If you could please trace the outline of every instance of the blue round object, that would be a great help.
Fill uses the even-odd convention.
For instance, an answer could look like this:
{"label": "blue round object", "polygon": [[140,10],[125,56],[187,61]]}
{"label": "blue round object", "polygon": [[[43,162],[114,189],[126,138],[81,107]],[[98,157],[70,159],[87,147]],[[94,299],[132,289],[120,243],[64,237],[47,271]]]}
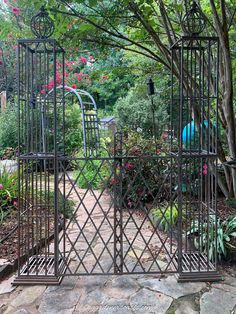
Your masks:
{"label": "blue round object", "polygon": [[[190,141],[198,138],[198,130],[195,125],[194,121],[192,121],[186,125],[183,129],[182,134],[182,140],[184,144],[185,145],[189,143]],[[208,128],[208,121],[205,120],[204,123],[205,127]]]}
{"label": "blue round object", "polygon": [[[194,123],[194,121],[192,121],[186,125],[183,129],[182,136],[183,143],[186,145],[192,138],[193,140],[195,135],[195,137],[197,136],[197,132],[196,127]],[[196,131],[196,135],[195,133]]]}

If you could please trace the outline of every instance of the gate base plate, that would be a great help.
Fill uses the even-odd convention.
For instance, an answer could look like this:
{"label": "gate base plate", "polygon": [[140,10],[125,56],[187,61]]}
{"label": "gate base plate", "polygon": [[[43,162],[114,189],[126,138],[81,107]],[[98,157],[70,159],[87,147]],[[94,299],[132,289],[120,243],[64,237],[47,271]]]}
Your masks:
{"label": "gate base plate", "polygon": [[[61,283],[62,277],[58,276],[55,276],[55,260],[54,256],[40,257],[42,256],[31,256],[25,265],[23,266],[18,275],[14,280],[13,285],[31,285],[36,284],[41,285],[39,284],[46,285],[58,285]],[[60,269],[60,273],[62,273],[61,271],[64,267],[64,263],[61,257],[58,261],[58,269]]]}

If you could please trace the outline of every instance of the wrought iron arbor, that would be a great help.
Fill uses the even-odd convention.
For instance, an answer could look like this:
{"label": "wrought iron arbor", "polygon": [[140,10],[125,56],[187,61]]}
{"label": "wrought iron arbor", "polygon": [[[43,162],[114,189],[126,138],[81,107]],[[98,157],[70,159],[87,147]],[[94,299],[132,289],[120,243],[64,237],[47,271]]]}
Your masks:
{"label": "wrought iron arbor", "polygon": [[[165,156],[160,156],[156,150],[140,154],[140,147],[128,147],[122,132],[116,134],[112,151],[104,153],[100,147],[92,145],[88,153],[85,147],[85,155],[81,157],[66,156],[64,152],[65,93],[64,82],[64,67],[60,76],[56,75],[56,62],[59,58],[64,65],[64,50],[53,40],[46,37],[19,41],[18,58],[19,139],[20,147],[18,159],[19,171],[19,268],[15,284],[43,283],[56,284],[65,276],[71,275],[161,273],[177,273],[180,281],[193,280],[218,280],[216,248],[217,244],[217,168],[218,90],[218,67],[219,49],[218,38],[201,36],[197,33],[191,33],[184,36],[171,47],[172,63],[172,95],[170,109],[170,120],[168,134],[168,148]],[[163,196],[167,202],[161,216],[165,220],[165,212],[170,211],[169,234],[163,234],[153,222],[150,211],[162,205]],[[87,120],[91,127],[87,129],[87,135],[96,138],[96,118],[93,112]],[[66,217],[66,200],[76,199],[73,212],[69,218]],[[44,86],[48,84],[53,77],[53,87],[50,93],[43,93]],[[135,201],[130,205],[128,196],[134,189],[137,193]],[[148,167],[152,175],[152,188],[145,175]],[[177,210],[179,223],[174,228],[173,213]],[[76,176],[72,177],[70,171],[71,163],[76,170]],[[92,178],[87,176],[88,169],[93,169],[94,173]],[[93,187],[99,177],[103,186]],[[62,97],[58,92],[57,83],[61,83]],[[81,188],[81,178],[86,184],[86,188]],[[166,255],[164,266],[160,258]],[[137,180],[141,180],[141,185],[137,186]],[[33,25],[37,25],[38,16]],[[102,170],[106,168],[106,177]],[[22,267],[22,258],[26,261]],[[212,236],[215,240],[212,246]]]}
{"label": "wrought iron arbor", "polygon": [[[84,155],[85,157],[94,156],[98,156],[99,154],[100,141],[99,134],[99,124],[98,119],[97,106],[95,101],[91,94],[86,91],[78,89],[75,89],[69,86],[65,85],[57,86],[58,96],[61,94],[61,98],[62,106],[64,101],[66,107],[67,100],[69,97],[69,101],[74,102],[74,98],[76,98],[76,102],[81,110],[82,123],[83,137]],[[49,94],[52,92],[50,90]],[[42,121],[44,120],[42,116]],[[45,133],[43,128],[43,133]]]}

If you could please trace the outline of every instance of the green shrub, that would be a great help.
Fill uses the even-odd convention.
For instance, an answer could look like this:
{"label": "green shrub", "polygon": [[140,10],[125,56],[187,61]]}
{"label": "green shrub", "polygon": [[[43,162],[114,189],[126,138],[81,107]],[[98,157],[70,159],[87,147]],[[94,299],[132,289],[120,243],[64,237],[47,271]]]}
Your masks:
{"label": "green shrub", "polygon": [[[160,202],[170,199],[170,193],[171,189],[169,181],[165,179],[168,175],[169,160],[164,158],[167,152],[166,148],[162,148],[162,140],[158,141],[158,146],[157,150],[153,139],[146,139],[140,134],[129,132],[128,137],[123,139],[123,149],[125,154],[130,157],[124,159],[117,179],[121,181],[123,200],[124,207],[140,209],[147,203],[151,203],[158,198],[159,203]],[[111,187],[116,185],[117,183],[114,177],[110,181]],[[148,156],[155,156],[158,158],[144,158]],[[173,187],[175,183],[173,179]],[[142,158],[136,158],[140,156]]]}
{"label": "green shrub", "polygon": [[76,180],[76,184],[80,187],[79,188],[85,189],[89,188],[96,189],[102,188],[103,186],[107,184],[107,178],[109,177],[110,171],[110,166],[109,161],[105,161],[93,159],[91,160],[80,160],[77,165],[79,169],[79,170],[74,171],[73,175],[73,179]]}
{"label": "green shrub", "polygon": [[226,199],[225,202],[226,205],[232,207],[232,208],[236,208],[236,199],[234,198],[228,198],[230,199]]}
{"label": "green shrub", "polygon": [[[62,215],[66,218],[70,218],[72,216],[74,209],[74,205],[75,205],[73,200],[65,199],[62,193],[59,190],[58,197],[58,209],[60,214],[64,214]],[[53,203],[54,200],[54,192],[50,192],[50,198]]]}
{"label": "green shrub", "polygon": [[10,173],[4,168],[0,170],[0,223],[2,223],[4,219],[10,212],[12,210],[17,206],[17,199],[16,201],[17,195],[17,177],[15,173]]}
{"label": "green shrub", "polygon": [[[75,205],[73,200],[65,199],[63,195],[59,190],[58,193],[58,212],[64,216],[65,218],[69,218],[72,216],[74,209],[74,205]],[[49,208],[54,208],[54,199],[55,195],[54,191],[51,191],[48,193],[43,192],[37,196],[41,197],[39,198],[46,199],[47,201],[47,206],[51,207]]]}
{"label": "green shrub", "polygon": [[78,105],[79,104],[72,104],[74,105],[67,106],[65,112],[65,152],[67,156],[74,156],[81,148],[83,144],[82,130],[82,126],[81,111]]}
{"label": "green shrub", "polygon": [[17,117],[17,112],[15,108],[10,108],[0,114],[0,156],[1,158],[4,154],[7,148],[12,147],[10,148],[16,149],[18,144],[18,140],[17,138],[18,134]]}
{"label": "green shrub", "polygon": [[231,217],[226,220],[222,221],[220,219],[216,219],[214,215],[210,215],[208,221],[206,221],[199,226],[199,221],[194,221],[191,226],[190,230],[188,231],[188,235],[192,235],[194,239],[194,246],[202,252],[206,254],[209,252],[209,259],[213,261],[215,258],[215,251],[219,260],[224,256],[226,257],[229,251],[236,251],[236,216]]}
{"label": "green shrub", "polygon": [[234,216],[229,218],[223,222],[222,221],[222,225],[224,230],[224,238],[225,246],[228,251],[236,251],[236,215]]}
{"label": "green shrub", "polygon": [[166,232],[168,232],[172,227],[177,225],[178,217],[178,212],[177,205],[175,204],[172,205],[174,206],[168,206],[167,208],[163,206],[159,208],[154,208],[151,213],[152,217],[153,216],[155,224],[158,228]]}
{"label": "green shrub", "polygon": [[[138,85],[130,89],[126,97],[119,99],[116,103],[115,109],[114,111],[118,121],[118,125],[123,129],[130,130],[134,131],[141,130],[145,138],[149,137],[153,135],[153,120],[152,107],[150,99],[148,99],[145,85]],[[160,136],[167,121],[167,105],[162,101],[160,101],[160,96],[154,96],[153,100],[154,100],[155,123],[155,127],[157,138]]]}

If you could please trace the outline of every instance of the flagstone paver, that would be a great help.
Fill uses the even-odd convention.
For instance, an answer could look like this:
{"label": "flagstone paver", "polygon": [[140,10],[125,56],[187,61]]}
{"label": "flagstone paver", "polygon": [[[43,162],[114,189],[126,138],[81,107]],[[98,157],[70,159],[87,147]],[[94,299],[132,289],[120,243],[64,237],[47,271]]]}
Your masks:
{"label": "flagstone paver", "polygon": [[15,287],[11,285],[12,281],[13,281],[14,277],[10,277],[9,279],[5,280],[1,283],[0,284],[0,295],[12,292],[15,288]]}
{"label": "flagstone paver", "polygon": [[166,312],[170,306],[173,300],[172,298],[161,293],[142,288],[142,289],[132,296],[131,296],[130,300],[130,304],[133,311],[138,314],[146,313],[150,313],[161,314],[166,313]]}
{"label": "flagstone paver", "polygon": [[202,314],[208,314],[212,313],[217,314],[235,314],[236,312],[236,294],[234,293],[226,292],[224,288],[224,290],[213,288],[208,292],[203,295],[200,301],[201,313]]}
{"label": "flagstone paver", "polygon": [[[0,283],[0,314],[114,314],[201,314],[229,314],[236,313],[236,278],[228,277],[224,282],[212,284],[200,283],[178,283],[172,274],[162,278],[161,276],[132,274],[119,276],[112,275],[94,276],[65,277],[60,286],[47,287],[43,286],[21,287],[11,287],[12,277]],[[127,238],[124,244],[126,252],[126,267],[142,271],[141,265],[136,265],[137,259],[143,246],[143,240],[141,236],[135,241],[133,250],[128,242],[133,237],[132,230],[134,222],[127,227]],[[86,251],[87,247],[81,237],[77,242],[78,227],[75,221],[69,226],[66,250],[70,253],[71,243],[75,243],[71,257],[70,269],[75,272],[79,260],[75,250]],[[93,253],[89,251],[86,260],[86,265],[91,269],[95,261],[95,256],[100,255],[103,244],[101,237],[94,237],[94,227],[90,220],[85,232],[90,240],[94,238],[93,245]],[[101,255],[100,265],[105,269],[109,269],[112,261],[108,251]],[[102,223],[102,213],[99,206],[94,206],[93,222],[98,226]],[[107,221],[101,226],[105,241],[108,241],[110,234],[110,227]],[[109,208],[109,198],[105,193],[100,200],[105,211]],[[86,206],[93,206],[96,199],[89,194],[85,198]],[[149,237],[151,232],[146,223],[142,229],[144,236]],[[165,269],[165,261],[163,250],[160,255],[160,267]],[[148,251],[143,255],[144,264],[150,262],[150,255]],[[81,223],[87,220],[78,210],[78,217]],[[113,245],[113,237],[109,241],[108,247],[112,249]],[[142,222],[142,218],[136,215],[138,226]],[[111,210],[108,214],[109,219],[115,219]],[[69,198],[78,198],[74,190]],[[83,191],[79,189],[80,196],[83,196]],[[157,245],[160,245],[160,241],[155,239]]]}
{"label": "flagstone paver", "polygon": [[160,281],[155,279],[151,279],[143,278],[139,280],[139,283],[145,287],[165,294],[171,296],[171,297],[176,299],[182,296],[183,296],[196,293],[202,290],[206,287],[206,284],[201,282],[187,283],[183,283],[181,284],[177,283],[177,282],[174,276],[170,276]]}

